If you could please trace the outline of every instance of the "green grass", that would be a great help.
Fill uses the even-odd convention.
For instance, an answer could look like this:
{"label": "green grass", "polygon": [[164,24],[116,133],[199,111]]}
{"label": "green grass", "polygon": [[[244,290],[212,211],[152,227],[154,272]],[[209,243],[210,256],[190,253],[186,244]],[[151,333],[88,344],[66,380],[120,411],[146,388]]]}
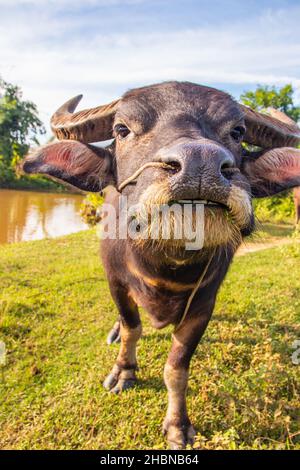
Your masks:
{"label": "green grass", "polygon": [[[119,345],[106,346],[106,335],[117,315],[98,256],[98,241],[94,230],[54,240],[47,240],[0,247],[0,340],[4,341],[8,350],[7,363],[0,374],[0,447],[27,449],[125,449],[166,448],[161,431],[167,400],[162,378],[163,366],[170,347],[170,329],[154,332],[144,314],[144,334],[138,348],[140,382],[136,388],[115,397],[104,390],[101,383],[111,368]],[[219,296],[214,316],[193,359],[189,384],[188,403],[191,417],[199,430],[196,446],[213,449],[247,449],[300,448],[299,419],[299,366],[291,364],[292,342],[300,337],[300,244],[296,241],[291,244],[236,258]]]}
{"label": "green grass", "polygon": [[291,236],[295,230],[295,226],[293,224],[283,223],[257,223],[257,232],[254,232],[254,235],[249,238],[253,241],[268,241],[273,239],[277,239]]}

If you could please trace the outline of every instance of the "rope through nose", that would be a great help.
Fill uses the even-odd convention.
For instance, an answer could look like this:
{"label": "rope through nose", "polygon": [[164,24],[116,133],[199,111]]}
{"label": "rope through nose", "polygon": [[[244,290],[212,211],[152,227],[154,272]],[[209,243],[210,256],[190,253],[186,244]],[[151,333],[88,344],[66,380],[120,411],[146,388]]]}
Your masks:
{"label": "rope through nose", "polygon": [[148,162],[141,166],[138,170],[125,180],[119,185],[118,190],[120,192],[130,183],[136,179],[146,168],[153,167],[158,167],[168,169],[172,167],[166,163],[162,162]]}

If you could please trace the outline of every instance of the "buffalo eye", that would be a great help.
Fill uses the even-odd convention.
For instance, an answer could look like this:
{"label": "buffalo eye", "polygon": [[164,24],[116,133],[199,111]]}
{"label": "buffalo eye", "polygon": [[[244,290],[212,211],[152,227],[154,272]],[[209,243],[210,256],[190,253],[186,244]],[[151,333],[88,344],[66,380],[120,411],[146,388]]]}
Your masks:
{"label": "buffalo eye", "polygon": [[241,142],[246,131],[245,127],[241,126],[238,126],[231,130],[230,134],[232,138],[235,142],[239,143]]}
{"label": "buffalo eye", "polygon": [[130,130],[126,125],[122,124],[118,124],[114,126],[114,131],[116,135],[119,139],[123,139],[127,137],[127,136],[130,132]]}

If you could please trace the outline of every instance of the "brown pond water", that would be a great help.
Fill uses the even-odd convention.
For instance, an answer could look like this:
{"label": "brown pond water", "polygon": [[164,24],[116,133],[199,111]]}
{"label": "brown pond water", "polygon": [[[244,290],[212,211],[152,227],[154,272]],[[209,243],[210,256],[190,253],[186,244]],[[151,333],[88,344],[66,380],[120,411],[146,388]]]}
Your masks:
{"label": "brown pond water", "polygon": [[6,190],[0,189],[0,244],[42,239],[48,237],[54,237],[71,233],[86,229],[87,227],[82,221],[79,212],[83,197],[79,195],[65,194],[54,194],[28,191]]}

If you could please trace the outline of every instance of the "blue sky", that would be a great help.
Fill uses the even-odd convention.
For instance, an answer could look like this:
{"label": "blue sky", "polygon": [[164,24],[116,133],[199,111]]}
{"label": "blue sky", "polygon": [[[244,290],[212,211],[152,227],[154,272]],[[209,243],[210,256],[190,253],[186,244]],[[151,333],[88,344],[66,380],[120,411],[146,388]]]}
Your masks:
{"label": "blue sky", "polygon": [[188,80],[217,87],[227,91],[238,97],[241,92],[261,84],[280,85],[291,81],[296,89],[296,100],[300,102],[300,0],[205,0],[0,0],[0,73],[4,79],[21,85],[25,97],[34,101],[38,106],[42,120],[47,124],[53,111],[68,98],[80,93],[84,94],[83,107],[97,105],[114,99],[129,88],[169,79]]}

